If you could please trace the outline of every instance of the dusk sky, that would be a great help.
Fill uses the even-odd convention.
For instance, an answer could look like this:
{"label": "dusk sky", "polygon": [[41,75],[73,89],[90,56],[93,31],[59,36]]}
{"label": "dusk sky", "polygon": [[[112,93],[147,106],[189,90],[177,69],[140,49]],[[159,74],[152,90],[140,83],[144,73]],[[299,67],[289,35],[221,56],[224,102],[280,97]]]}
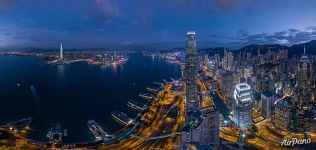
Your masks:
{"label": "dusk sky", "polygon": [[252,44],[279,43],[279,44],[290,45],[316,39],[316,0],[0,0],[0,49],[36,47],[43,48],[58,48],[60,42],[64,43],[64,48],[160,48],[183,47],[187,30],[196,30],[199,47],[210,47],[221,46],[235,49],[245,45]]}

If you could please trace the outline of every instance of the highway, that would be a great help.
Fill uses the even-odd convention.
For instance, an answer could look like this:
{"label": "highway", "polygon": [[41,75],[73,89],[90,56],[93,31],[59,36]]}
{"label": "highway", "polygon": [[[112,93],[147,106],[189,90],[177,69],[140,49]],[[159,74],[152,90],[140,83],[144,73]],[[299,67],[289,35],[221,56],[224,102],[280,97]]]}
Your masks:
{"label": "highway", "polygon": [[[184,108],[184,95],[180,93],[171,90],[173,85],[174,84],[168,83],[157,95],[157,101],[154,101],[147,112],[143,115],[142,120],[143,123],[134,135],[132,135],[127,139],[114,144],[109,145],[105,146],[100,146],[99,149],[144,149],[144,150],[151,149],[173,149],[174,142],[180,143],[176,139],[180,132],[182,125],[184,121],[184,113],[185,115]],[[177,109],[179,114],[175,119],[171,119],[169,115],[168,115],[173,109]]]}
{"label": "highway", "polygon": [[[133,149],[174,149],[175,144],[179,144],[178,138],[183,124],[185,115],[184,106],[184,86],[181,86],[182,92],[174,91],[172,90],[173,84],[168,82],[164,86],[161,91],[158,92],[156,101],[152,101],[149,110],[144,113],[138,126],[135,133],[126,139],[113,143],[109,145],[101,144],[101,142],[73,143],[63,143],[64,147],[65,148],[92,149],[116,149],[120,150]],[[0,131],[1,135],[6,133],[11,136],[15,140],[10,142],[0,141],[1,147],[13,146],[18,149],[35,149],[33,150],[42,149],[48,149],[50,146],[45,142],[38,141],[29,139],[27,135],[29,127],[22,131],[18,131],[11,129],[7,126],[1,126]],[[174,119],[169,115],[172,110],[177,110],[178,114]]]}

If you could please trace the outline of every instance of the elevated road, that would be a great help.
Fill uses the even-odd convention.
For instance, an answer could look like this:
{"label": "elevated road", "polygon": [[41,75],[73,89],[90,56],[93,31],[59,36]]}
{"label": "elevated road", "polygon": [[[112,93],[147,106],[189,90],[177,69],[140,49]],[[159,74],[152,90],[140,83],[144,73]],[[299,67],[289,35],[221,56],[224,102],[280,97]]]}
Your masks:
{"label": "elevated road", "polygon": [[152,137],[145,137],[134,135],[132,135],[130,136],[141,140],[153,140],[166,138],[171,137],[178,135],[181,135],[181,132],[176,132],[174,133],[163,135]]}

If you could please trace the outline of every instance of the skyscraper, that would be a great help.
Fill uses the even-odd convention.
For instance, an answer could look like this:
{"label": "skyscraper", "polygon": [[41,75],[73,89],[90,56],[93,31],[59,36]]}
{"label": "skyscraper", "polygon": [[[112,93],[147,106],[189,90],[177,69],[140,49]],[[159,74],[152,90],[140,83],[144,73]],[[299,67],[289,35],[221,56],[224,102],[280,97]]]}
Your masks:
{"label": "skyscraper", "polygon": [[265,118],[270,119],[271,119],[273,110],[273,104],[274,104],[276,100],[275,101],[275,96],[273,92],[269,91],[266,91],[261,93],[261,106],[262,114]]}
{"label": "skyscraper", "polygon": [[252,96],[251,87],[246,83],[240,83],[236,85],[234,92],[233,114],[234,121],[236,125],[236,127],[242,130],[245,130],[251,127],[252,125],[252,119],[251,115],[252,105]]}
{"label": "skyscraper", "polygon": [[62,60],[63,60],[63,46],[61,42],[60,47],[60,54],[59,59]]}
{"label": "skyscraper", "polygon": [[306,54],[306,49],[304,45],[304,52],[301,56],[300,60],[299,61],[297,73],[297,83],[300,88],[309,88],[310,84],[311,84],[312,72],[312,63],[310,58],[309,55]]}
{"label": "skyscraper", "polygon": [[187,47],[185,59],[184,80],[186,84],[186,111],[185,126],[183,127],[181,137],[182,145],[191,144],[200,146],[204,146],[208,148],[212,147],[216,147],[219,143],[219,113],[215,106],[213,102],[205,103],[200,102],[204,100],[206,101],[211,99],[199,99],[200,94],[198,91],[196,79],[198,61],[196,45],[195,36],[195,32],[187,32]]}
{"label": "skyscraper", "polygon": [[229,51],[228,52],[225,48],[224,52],[224,56],[223,58],[222,67],[226,70],[231,71],[233,70],[234,56],[233,52]]}
{"label": "skyscraper", "polygon": [[193,31],[189,31],[187,34],[187,43],[185,61],[184,78],[186,85],[186,107],[187,111],[189,111],[195,108],[198,108],[199,106],[198,93],[196,81],[197,69],[197,52],[195,36],[195,32]]}

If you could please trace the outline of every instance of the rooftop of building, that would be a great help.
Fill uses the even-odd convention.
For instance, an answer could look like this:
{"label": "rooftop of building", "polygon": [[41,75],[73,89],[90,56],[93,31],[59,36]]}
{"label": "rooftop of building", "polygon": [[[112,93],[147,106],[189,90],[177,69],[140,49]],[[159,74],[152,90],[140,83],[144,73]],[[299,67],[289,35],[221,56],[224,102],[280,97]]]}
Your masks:
{"label": "rooftop of building", "polygon": [[188,124],[184,126],[182,130],[188,132],[193,128],[194,129],[198,128],[204,119],[205,117],[201,111],[197,109],[194,110],[187,113],[189,114],[187,114],[189,119]]}
{"label": "rooftop of building", "polygon": [[260,94],[263,95],[267,97],[270,97],[274,95],[274,93],[270,91],[265,91]]}
{"label": "rooftop of building", "polygon": [[195,31],[189,31],[188,30],[187,35],[195,35]]}
{"label": "rooftop of building", "polygon": [[244,82],[245,83],[240,83],[236,85],[236,89],[239,91],[250,90],[251,88],[248,84]]}

